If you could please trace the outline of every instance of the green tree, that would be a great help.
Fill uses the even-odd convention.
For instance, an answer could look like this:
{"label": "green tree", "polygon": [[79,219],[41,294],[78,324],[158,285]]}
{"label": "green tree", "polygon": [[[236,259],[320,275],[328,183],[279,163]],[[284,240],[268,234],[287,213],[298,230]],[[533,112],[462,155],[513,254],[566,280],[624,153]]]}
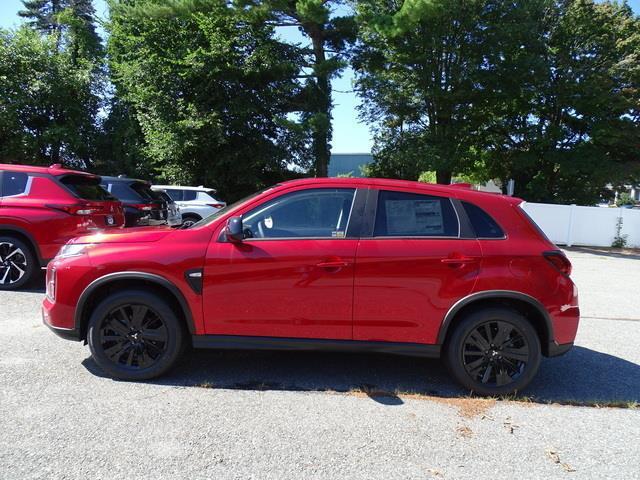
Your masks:
{"label": "green tree", "polygon": [[486,166],[490,174],[503,180],[515,178],[516,194],[532,201],[591,204],[605,194],[606,185],[638,181],[640,171],[640,21],[626,4],[577,0],[573,1],[544,1],[529,9],[531,21],[520,23],[529,38],[527,51],[520,53],[519,66],[511,55],[496,74],[501,78],[515,78],[520,86],[519,92],[503,102],[499,115],[488,117]]}
{"label": "green tree", "polygon": [[361,0],[356,7],[361,38],[354,57],[357,88],[365,101],[360,114],[375,127],[372,174],[417,180],[422,171],[434,170],[438,183],[449,183],[453,173],[462,173],[481,159],[481,150],[474,147],[483,123],[487,103],[492,93],[481,87],[486,78],[490,59],[496,48],[495,28],[496,9],[487,7],[487,2],[482,0],[434,0],[427,2],[420,0]]}
{"label": "green tree", "polygon": [[[311,44],[299,46],[302,62],[299,66],[303,73],[297,76],[305,83],[298,101],[292,109],[301,113],[302,125],[311,134],[311,148],[313,164],[313,174],[320,177],[327,176],[331,150],[332,124],[332,93],[331,80],[341,73],[348,64],[347,53],[349,45],[355,41],[356,30],[353,15],[349,13],[345,1],[313,0],[270,0],[266,1],[246,0],[240,5],[251,5],[260,18],[275,26],[296,27]],[[342,12],[346,14],[339,15],[335,12]]]}
{"label": "green tree", "polygon": [[99,102],[94,90],[94,63],[83,59],[74,58],[69,50],[59,51],[55,35],[43,36],[26,26],[15,30],[0,30],[0,157],[3,161],[42,164],[63,162],[78,167],[88,167],[93,154],[92,148],[95,136],[95,117]]}
{"label": "green tree", "polygon": [[529,0],[525,3],[502,0],[406,0],[360,0],[357,8],[361,37],[354,63],[359,88],[366,103],[361,114],[376,128],[372,174],[415,179],[424,171],[435,170],[438,183],[448,183],[453,175],[471,175],[482,178],[516,179],[516,194],[533,201],[591,203],[599,199],[608,183],[616,184],[637,180],[640,163],[640,114],[640,22],[626,4],[580,0]]}
{"label": "green tree", "polygon": [[[304,143],[304,132],[288,116],[292,99],[299,94],[299,86],[294,80],[299,59],[297,49],[275,40],[273,27],[258,21],[223,2],[192,2],[182,10],[159,0],[117,1],[110,1],[110,14],[108,51],[116,98],[138,123],[144,138],[144,144],[139,146],[140,159],[128,159],[129,165],[139,164],[166,182],[206,184],[217,188],[225,199],[232,200],[280,180],[287,175],[287,168],[296,163]],[[155,7],[153,15],[149,15],[150,7]]]}

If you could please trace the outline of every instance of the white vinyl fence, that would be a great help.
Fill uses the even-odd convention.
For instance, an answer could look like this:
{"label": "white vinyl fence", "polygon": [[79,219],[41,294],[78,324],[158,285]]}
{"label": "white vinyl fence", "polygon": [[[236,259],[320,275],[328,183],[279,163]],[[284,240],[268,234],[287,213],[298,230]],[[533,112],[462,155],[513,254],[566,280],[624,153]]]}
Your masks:
{"label": "white vinyl fence", "polygon": [[526,202],[522,205],[524,209],[554,243],[569,246],[575,245],[605,247],[610,247],[616,235],[616,225],[618,218],[622,218],[622,225],[621,236],[627,235],[627,247],[640,247],[640,210],[635,209],[590,207],[571,205],[562,205],[531,203]]}

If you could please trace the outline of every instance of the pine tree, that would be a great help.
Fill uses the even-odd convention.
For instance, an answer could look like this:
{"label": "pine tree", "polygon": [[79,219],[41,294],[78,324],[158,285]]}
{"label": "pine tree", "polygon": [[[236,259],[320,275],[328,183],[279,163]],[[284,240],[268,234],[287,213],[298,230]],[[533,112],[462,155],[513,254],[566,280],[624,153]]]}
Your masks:
{"label": "pine tree", "polygon": [[57,18],[58,14],[66,7],[66,0],[22,0],[25,9],[18,12],[18,16],[29,19],[28,24],[40,32],[49,34],[61,31],[61,25]]}

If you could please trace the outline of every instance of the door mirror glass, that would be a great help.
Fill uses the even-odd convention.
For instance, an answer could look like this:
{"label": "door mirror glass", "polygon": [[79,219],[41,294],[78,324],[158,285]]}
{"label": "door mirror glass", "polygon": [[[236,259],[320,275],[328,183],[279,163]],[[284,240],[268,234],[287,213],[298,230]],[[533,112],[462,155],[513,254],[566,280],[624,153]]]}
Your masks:
{"label": "door mirror glass", "polygon": [[225,228],[225,235],[228,241],[234,243],[238,243],[242,242],[243,238],[242,218],[238,216],[229,219]]}

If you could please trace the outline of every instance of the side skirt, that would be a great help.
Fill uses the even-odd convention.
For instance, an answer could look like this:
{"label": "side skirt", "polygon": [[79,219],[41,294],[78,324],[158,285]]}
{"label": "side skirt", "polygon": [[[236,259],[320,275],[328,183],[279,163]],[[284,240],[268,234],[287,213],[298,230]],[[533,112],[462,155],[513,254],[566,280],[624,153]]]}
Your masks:
{"label": "side skirt", "polygon": [[212,335],[192,335],[193,348],[222,349],[276,350],[310,350],[348,352],[360,352],[381,353],[421,357],[436,358],[440,356],[441,346],[411,343],[370,342],[366,341],[318,339],[247,336]]}

